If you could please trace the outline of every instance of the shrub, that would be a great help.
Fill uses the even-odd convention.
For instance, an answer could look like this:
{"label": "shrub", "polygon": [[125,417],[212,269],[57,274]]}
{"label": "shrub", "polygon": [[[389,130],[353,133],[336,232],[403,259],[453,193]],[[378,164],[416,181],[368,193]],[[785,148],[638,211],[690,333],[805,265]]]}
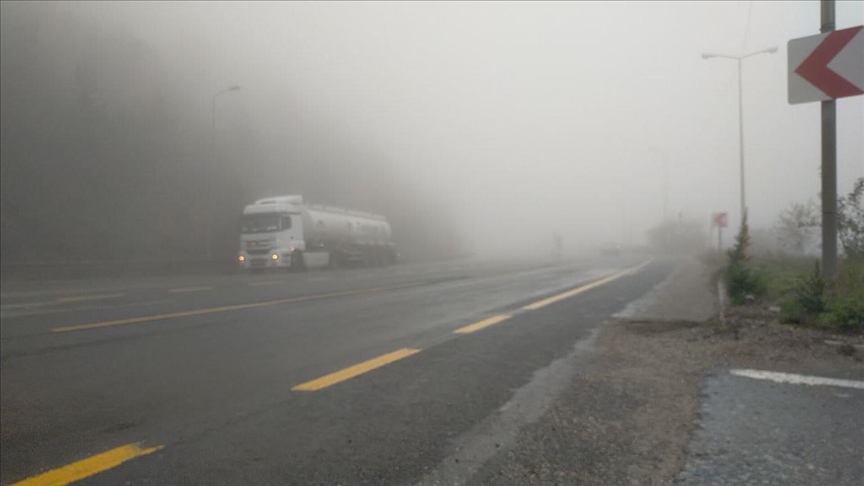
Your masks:
{"label": "shrub", "polygon": [[807,316],[807,314],[804,308],[798,300],[793,298],[781,302],[780,304],[781,314],[780,319],[782,323],[791,324],[803,324]]}
{"label": "shrub", "polygon": [[856,298],[864,302],[864,259],[847,259],[842,261],[839,267],[838,273],[833,280],[831,287],[832,293]]}
{"label": "shrub", "polygon": [[794,287],[791,299],[781,302],[781,319],[783,323],[800,324],[818,324],[830,329],[842,332],[864,331],[864,262],[848,259],[843,262],[837,275],[830,279],[823,279],[820,274],[818,261],[815,265],[814,271],[805,278],[798,281]]}
{"label": "shrub", "polygon": [[825,295],[826,285],[820,274],[819,263],[817,261],[813,272],[796,287],[795,292],[797,301],[807,314],[818,314],[824,311],[825,307]]}
{"label": "shrub", "polygon": [[843,197],[838,200],[838,235],[846,254],[851,258],[864,259],[864,177],[861,177],[856,180],[852,190],[846,197]]}
{"label": "shrub", "polygon": [[864,331],[864,260],[851,258],[842,261],[837,275],[828,282],[825,301],[824,310],[820,317],[823,324],[829,327],[845,332],[859,332]]}
{"label": "shrub", "polygon": [[735,238],[735,245],[730,250],[726,251],[730,261],[730,266],[732,266],[746,262],[749,260],[748,248],[750,243],[749,228],[747,222],[747,215],[745,211],[742,217],[741,226],[738,233]]}
{"label": "shrub", "polygon": [[830,327],[846,332],[864,331],[864,302],[853,297],[839,296],[827,300],[825,307],[825,312],[820,316],[823,323]]}
{"label": "shrub", "polygon": [[767,294],[768,288],[768,281],[765,272],[758,268],[740,261],[735,263],[730,264],[726,271],[727,288],[731,302],[736,305],[741,305],[745,303],[747,295],[749,294],[755,297],[761,297]]}

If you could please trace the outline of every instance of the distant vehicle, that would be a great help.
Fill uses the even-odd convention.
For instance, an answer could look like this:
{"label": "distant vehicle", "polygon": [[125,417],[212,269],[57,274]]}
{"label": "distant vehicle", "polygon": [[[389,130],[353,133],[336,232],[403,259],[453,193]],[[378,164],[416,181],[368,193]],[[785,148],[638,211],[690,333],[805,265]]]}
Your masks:
{"label": "distant vehicle", "polygon": [[301,194],[260,199],[244,208],[240,221],[240,249],[238,258],[241,268],[261,271],[267,268],[284,268],[303,269],[317,267],[357,266],[380,266],[396,263],[397,256],[390,225],[384,216],[328,206],[308,204]]}

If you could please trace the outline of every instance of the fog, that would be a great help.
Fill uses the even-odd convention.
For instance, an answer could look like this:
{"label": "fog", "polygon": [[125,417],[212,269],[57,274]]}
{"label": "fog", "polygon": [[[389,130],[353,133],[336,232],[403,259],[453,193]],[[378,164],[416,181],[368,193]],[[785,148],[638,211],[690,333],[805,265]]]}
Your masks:
{"label": "fog", "polygon": [[[728,211],[733,229],[739,222],[737,77],[734,60],[702,60],[701,52],[743,53],[777,45],[779,52],[745,60],[743,78],[747,202],[752,227],[770,227],[785,206],[816,197],[819,191],[820,131],[819,103],[791,106],[787,102],[786,41],[819,33],[819,2],[525,2],[396,2],[362,3],[147,2],[3,3],[3,258],[33,259],[39,256],[20,250],[30,238],[51,238],[51,232],[28,207],[47,203],[41,193],[76,184],[73,172],[49,188],[23,168],[31,156],[50,172],[75,160],[71,147],[34,155],[26,146],[42,143],[32,129],[51,124],[51,112],[32,113],[34,90],[68,92],[83,59],[93,65],[107,110],[151,110],[157,91],[172,124],[143,125],[114,144],[141,143],[144,165],[158,158],[163,177],[143,171],[132,179],[176,195],[160,214],[188,213],[191,220],[210,186],[221,196],[216,212],[226,253],[232,245],[231,224],[243,205],[260,196],[300,193],[315,201],[383,212],[392,220],[397,240],[411,253],[510,255],[550,251],[557,230],[569,252],[586,251],[602,243],[644,244],[648,230],[667,219],[692,220],[708,228],[711,212]],[[864,96],[838,100],[838,191],[843,195],[864,172]],[[135,227],[159,195],[140,196],[131,188],[91,204],[126,211],[116,198],[131,199],[124,227]],[[69,78],[37,87],[26,81],[27,68],[45,60]],[[837,2],[837,29],[864,23],[864,3]],[[216,97],[216,143],[210,143],[213,95],[236,83],[243,88]],[[168,233],[194,247],[182,225]],[[105,176],[108,186],[126,173],[108,168]],[[172,245],[167,235],[150,245]],[[116,39],[118,54],[104,52]],[[73,199],[51,203],[75,206]]]}

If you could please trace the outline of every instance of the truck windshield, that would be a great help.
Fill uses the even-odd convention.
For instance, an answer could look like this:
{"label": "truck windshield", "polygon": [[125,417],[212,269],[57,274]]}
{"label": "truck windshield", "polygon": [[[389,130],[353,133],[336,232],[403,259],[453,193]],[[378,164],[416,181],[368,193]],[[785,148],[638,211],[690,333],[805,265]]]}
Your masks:
{"label": "truck windshield", "polygon": [[281,215],[277,213],[264,213],[260,214],[243,215],[241,218],[241,233],[259,233],[280,231],[281,227],[280,226]]}

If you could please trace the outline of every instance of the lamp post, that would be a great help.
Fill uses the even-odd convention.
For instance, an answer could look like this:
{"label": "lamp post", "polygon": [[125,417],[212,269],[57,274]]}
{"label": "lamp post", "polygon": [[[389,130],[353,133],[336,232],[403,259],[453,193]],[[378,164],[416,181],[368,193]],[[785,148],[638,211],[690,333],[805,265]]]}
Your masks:
{"label": "lamp post", "polygon": [[[216,159],[216,102],[218,97],[224,94],[235,91],[239,91],[242,87],[238,84],[234,84],[216,93],[212,96],[211,115],[211,161]],[[208,229],[206,247],[206,252],[208,260],[213,260],[213,205],[211,200],[212,196],[212,180],[209,176],[212,170],[208,172],[207,194],[208,196],[206,200],[208,219]]]}
{"label": "lamp post", "polygon": [[739,148],[740,170],[740,207],[742,222],[746,211],[745,188],[744,155],[743,107],[742,90],[742,61],[747,58],[762,54],[772,54],[777,51],[777,47],[771,47],[769,48],[739,56],[711,53],[703,53],[702,58],[706,60],[713,58],[721,58],[737,60],[738,88],[738,103],[739,125]]}

